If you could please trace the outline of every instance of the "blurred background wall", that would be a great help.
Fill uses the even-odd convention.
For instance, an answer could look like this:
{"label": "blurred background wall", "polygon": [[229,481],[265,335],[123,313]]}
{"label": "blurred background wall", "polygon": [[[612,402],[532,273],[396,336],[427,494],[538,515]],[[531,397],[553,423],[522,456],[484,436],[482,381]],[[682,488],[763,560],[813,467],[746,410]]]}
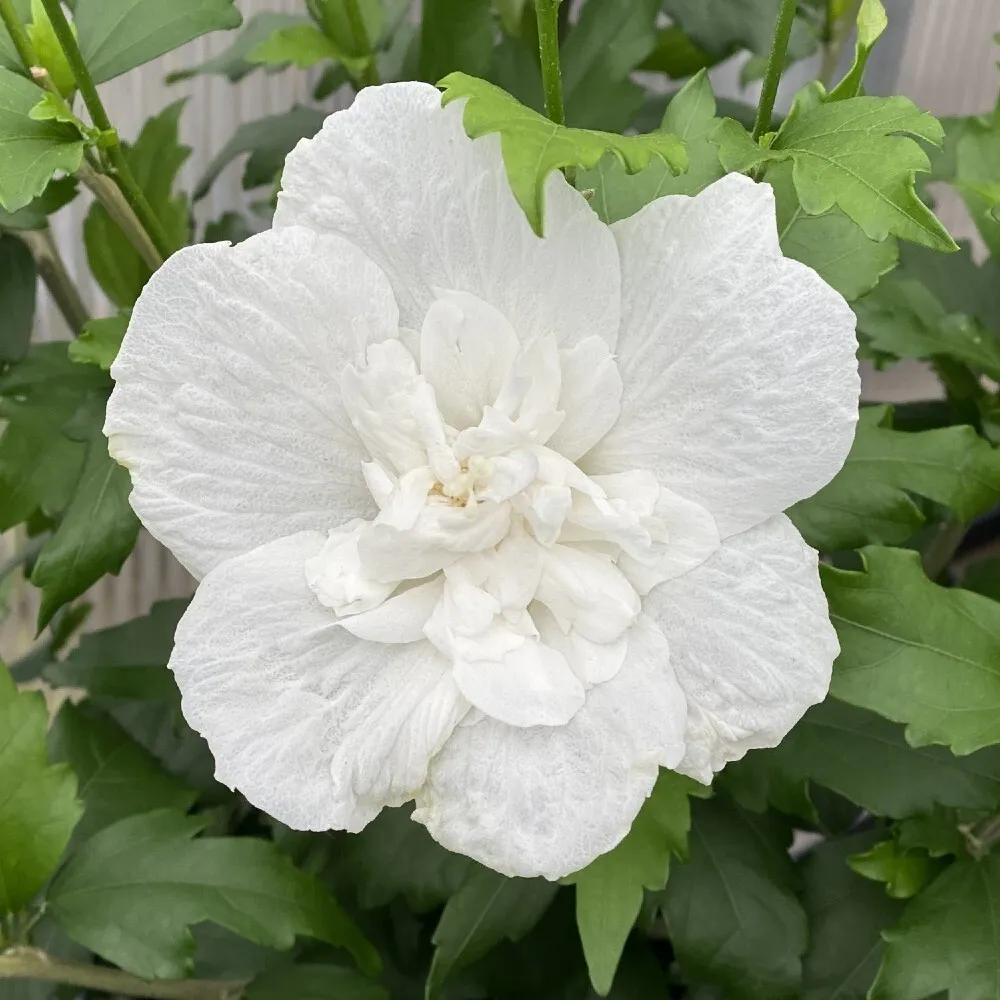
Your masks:
{"label": "blurred background wall", "polygon": [[[995,34],[1000,31],[1000,0],[885,0],[891,26],[871,62],[866,83],[871,93],[905,93],[919,105],[941,116],[980,113],[993,107],[1000,85]],[[182,174],[182,186],[190,191],[215,153],[226,143],[240,123],[289,109],[297,102],[310,103],[311,80],[296,70],[270,75],[257,71],[235,86],[222,77],[199,77],[167,87],[162,80],[171,72],[204,61],[232,43],[228,33],[218,33],[201,39],[101,88],[111,116],[124,138],[133,138],[146,118],[183,96],[189,102],[182,119],[182,139],[195,149]],[[88,596],[95,606],[87,627],[102,627],[144,613],[156,599],[189,594],[195,583],[161,546],[145,535],[117,578],[105,578]],[[88,203],[82,198],[53,220],[56,237],[81,290],[96,314],[107,307],[88,272],[80,234]],[[0,655],[9,660],[26,651],[33,639],[36,608],[33,589],[23,586],[9,595],[7,615],[0,624]],[[866,393],[871,398],[894,399],[923,397],[937,392],[933,377],[919,365],[899,366],[887,373],[865,372]],[[240,186],[241,163],[230,166],[196,210],[199,225],[246,201]],[[69,334],[43,288],[39,297],[37,339],[65,339]],[[758,92],[738,88],[739,65],[726,64],[712,72],[718,94],[755,102]],[[938,203],[938,212],[957,238],[971,238],[973,230],[956,198]],[[302,0],[236,0],[245,18],[262,11],[303,12]],[[784,82],[778,105],[787,107],[792,92],[810,77],[813,67],[801,66]],[[338,106],[336,96],[326,103],[332,111]]]}

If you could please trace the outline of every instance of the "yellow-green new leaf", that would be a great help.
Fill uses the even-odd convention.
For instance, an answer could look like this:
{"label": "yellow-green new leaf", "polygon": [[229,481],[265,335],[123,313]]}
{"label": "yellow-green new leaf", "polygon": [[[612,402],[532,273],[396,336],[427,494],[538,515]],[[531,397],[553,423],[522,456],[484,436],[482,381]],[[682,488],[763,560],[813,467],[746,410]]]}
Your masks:
{"label": "yellow-green new leaf", "polygon": [[554,170],[567,167],[594,168],[606,152],[615,153],[629,173],[641,171],[656,157],[660,157],[675,174],[687,169],[688,160],[683,141],[674,135],[659,132],[635,136],[625,136],[558,125],[521,104],[504,91],[484,81],[459,73],[452,73],[439,82],[444,91],[443,103],[468,98],[464,111],[465,130],[472,139],[491,133],[500,133],[502,152],[512,190],[536,233],[543,234],[545,181]]}
{"label": "yellow-green new leaf", "polygon": [[850,70],[844,78],[832,91],[828,97],[832,100],[839,100],[856,97],[860,93],[866,66],[870,55],[876,43],[886,29],[888,22],[885,10],[880,0],[863,0],[857,17],[857,36],[855,60]]}
{"label": "yellow-green new leaf", "polygon": [[56,868],[82,812],[82,804],[76,799],[77,779],[67,765],[48,766],[46,754],[46,733],[48,717],[43,696],[37,692],[19,692],[7,668],[0,663],[0,804],[0,915],[19,912],[28,904]]}

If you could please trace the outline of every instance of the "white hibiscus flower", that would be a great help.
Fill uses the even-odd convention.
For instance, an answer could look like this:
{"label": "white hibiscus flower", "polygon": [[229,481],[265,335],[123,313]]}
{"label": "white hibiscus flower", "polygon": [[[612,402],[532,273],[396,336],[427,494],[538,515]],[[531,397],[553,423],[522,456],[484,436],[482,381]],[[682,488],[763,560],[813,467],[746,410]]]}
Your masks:
{"label": "white hibiscus flower", "polygon": [[461,101],[443,108],[437,89],[414,83],[368,89],[288,157],[274,228],[243,243],[194,246],[178,253],[152,278],[139,301],[117,362],[106,427],[112,454],[133,473],[132,504],[144,523],[202,582],[179,627],[172,662],[187,719],[210,742],[221,780],[294,829],[361,829],[386,806],[416,800],[414,816],[441,843],[508,875],[558,877],[577,870],[621,841],[663,766],[703,780],[753,747],[775,746],[808,706],[824,698],[837,645],[817,575],[817,559],[781,511],[826,484],[842,465],[853,436],[859,387],[853,313],[813,271],[780,254],[771,189],[733,174],[694,197],[666,197],[608,228],[558,173],[547,179],[545,238],[535,236],[509,190],[497,135],[472,141],[463,133]]}

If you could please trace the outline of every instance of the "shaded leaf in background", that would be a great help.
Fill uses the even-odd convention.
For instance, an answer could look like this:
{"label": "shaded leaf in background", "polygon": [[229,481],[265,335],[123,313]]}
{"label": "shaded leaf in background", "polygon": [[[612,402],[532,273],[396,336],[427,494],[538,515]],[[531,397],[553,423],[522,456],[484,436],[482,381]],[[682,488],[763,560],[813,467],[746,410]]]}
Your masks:
{"label": "shaded leaf in background", "polygon": [[0,206],[0,228],[16,231],[26,231],[43,229],[48,223],[48,217],[73,201],[78,192],[78,182],[75,176],[64,176],[51,181],[40,196],[32,200],[25,208],[13,213],[7,212]]}
{"label": "shaded leaf in background", "polygon": [[272,183],[288,154],[302,137],[310,137],[318,133],[327,113],[319,109],[296,106],[287,112],[243,124],[212,161],[199,181],[193,195],[195,200],[203,198],[217,178],[228,165],[241,156],[249,154],[242,176],[243,189],[249,190]]}
{"label": "shaded leaf in background", "polygon": [[419,78],[433,84],[452,71],[460,71],[479,78],[487,75],[492,55],[494,42],[494,23],[490,0],[423,0],[420,33],[418,69]]}
{"label": "shaded leaf in background", "polygon": [[[4,68],[19,72],[23,72],[22,64],[16,49],[4,25],[0,21],[0,68]],[[14,11],[21,23],[26,23],[30,20],[31,12],[31,0],[12,0]]]}
{"label": "shaded leaf in background", "polygon": [[77,779],[70,768],[60,764],[50,766],[47,762],[45,741],[48,716],[43,695],[37,692],[19,692],[6,667],[0,664],[0,834],[0,915],[18,912],[27,905],[56,868],[83,809],[76,797]]}
{"label": "shaded leaf in background", "polygon": [[677,136],[685,142],[689,161],[688,170],[676,175],[664,161],[656,159],[638,173],[630,175],[615,155],[605,155],[594,169],[582,172],[577,176],[581,189],[593,188],[596,193],[591,203],[601,219],[609,224],[630,216],[647,204],[659,197],[673,194],[693,195],[724,175],[716,147],[707,139],[719,121],[715,117],[716,103],[707,74],[701,72],[690,81],[671,99],[661,124],[664,130]]}
{"label": "shaded leaf in background", "polygon": [[551,172],[565,166],[594,167],[606,152],[614,152],[630,172],[639,172],[657,156],[679,173],[688,163],[683,141],[665,132],[637,136],[625,136],[559,126],[523,105],[494,85],[455,72],[442,80],[445,103],[464,97],[468,98],[463,117],[466,132],[473,138],[496,132],[501,134],[501,147],[511,189],[537,234],[542,232],[544,183]]}
{"label": "shaded leaf in background", "polygon": [[204,233],[204,242],[208,243],[225,241],[234,244],[241,242],[253,235],[254,231],[243,216],[236,212],[227,212],[206,225]]}
{"label": "shaded leaf in background", "polygon": [[71,937],[112,963],[144,978],[182,978],[192,970],[195,947],[189,926],[209,920],[262,945],[287,951],[294,943],[296,935],[306,935],[349,949],[367,973],[378,972],[378,955],[319,883],[295,867],[271,842],[252,838],[196,838],[206,823],[168,809],[123,819],[87,840],[53,882],[46,896],[51,913]]}
{"label": "shaded leaf in background", "polygon": [[990,253],[995,258],[1000,256],[1000,222],[994,212],[1000,197],[1000,111],[995,111],[992,115],[970,120],[956,142],[955,155],[955,176],[950,182],[960,196]]}
{"label": "shaded leaf in background", "polygon": [[53,121],[36,121],[29,116],[32,108],[38,103],[40,91],[34,83],[4,68],[0,68],[0,207],[11,213],[21,210],[42,194],[56,171],[75,173],[82,161],[84,145],[79,132],[74,126]]}
{"label": "shaded leaf in background", "polygon": [[91,392],[109,386],[108,375],[98,370],[69,362],[65,341],[33,345],[25,359],[9,368],[0,378],[0,416],[7,424],[0,439],[0,532],[26,520],[39,509],[47,518],[57,515],[70,500],[80,475],[87,446],[66,436],[63,430]]}
{"label": "shaded leaf in background", "polygon": [[927,888],[908,904],[899,922],[885,931],[885,958],[870,996],[872,1000],[921,1000],[947,990],[949,1000],[977,1000],[1000,995],[1000,964],[997,960],[997,915],[1000,910],[1000,857],[990,856],[978,862],[967,857],[954,863]]}
{"label": "shaded leaf in background", "polygon": [[664,769],[622,843],[565,881],[576,884],[576,905],[577,923],[594,990],[604,997],[609,992],[628,936],[639,914],[645,890],[662,890],[667,881],[671,856],[686,856],[690,817],[689,794],[705,794],[705,789],[689,778]]}
{"label": "shaded leaf in background", "polygon": [[0,232],[0,363],[7,363],[19,360],[27,353],[34,321],[37,277],[34,259],[28,247],[17,237]]}
{"label": "shaded leaf in background", "polygon": [[916,493],[949,507],[963,522],[995,506],[1000,499],[1000,454],[970,426],[955,426],[914,433],[891,430],[892,409],[887,406],[862,407],[855,439],[844,466],[834,479],[814,496],[793,506],[787,513],[810,545],[826,552],[854,548],[873,543],[897,544],[907,540],[924,522],[923,515],[906,493]]}
{"label": "shaded leaf in background", "polygon": [[148,615],[138,617],[120,625],[85,634],[64,661],[50,668],[44,676],[51,685],[85,688],[91,697],[166,701],[173,704],[179,702],[176,686],[166,666],[173,646],[173,638],[176,626],[189,601],[182,599],[174,599],[155,603]]}
{"label": "shaded leaf in background", "polygon": [[68,355],[73,362],[96,365],[107,372],[116,358],[129,323],[130,314],[123,313],[115,316],[92,320],[86,323],[79,337],[69,344]]}
{"label": "shaded leaf in background", "polygon": [[671,80],[681,80],[694,75],[704,69],[708,69],[720,62],[724,57],[708,52],[702,48],[676,24],[658,30],[654,48],[638,68],[643,71],[664,73]]}
{"label": "shaded leaf in background", "polygon": [[864,1000],[878,970],[884,948],[881,932],[895,923],[903,909],[901,902],[889,898],[881,887],[854,874],[847,866],[847,857],[869,847],[875,838],[870,833],[837,841],[827,841],[813,850],[801,865],[804,888],[804,903],[809,923],[809,946],[803,958],[803,1000]]}
{"label": "shaded leaf in background", "polygon": [[962,755],[1000,742],[1000,716],[995,709],[1000,700],[1000,604],[966,590],[941,588],[927,579],[915,551],[872,547],[862,551],[866,572],[849,572],[821,565],[821,576],[842,650],[836,663],[830,692],[838,698],[907,725],[907,737],[915,746],[941,742]]}
{"label": "shaded leaf in background", "polygon": [[[911,747],[905,739],[902,727],[874,713],[830,698],[810,709],[776,749],[752,751],[744,761],[765,766],[792,781],[810,780],[830,789],[878,816],[905,817],[932,810],[937,805],[987,810],[1000,805],[1000,747],[988,747],[961,757],[940,746]],[[733,765],[735,775],[746,764]]]}
{"label": "shaded leaf in background", "polygon": [[75,834],[78,843],[100,830],[128,816],[168,808],[185,812],[195,800],[195,792],[164,771],[157,760],[136,742],[112,719],[87,704],[80,706],[65,702],[53,721],[48,736],[49,755],[53,761],[64,761],[73,769],[79,781],[79,795],[84,800],[85,810]]}
{"label": "shaded leaf in background", "polygon": [[[714,135],[720,146],[720,157],[727,170],[745,172],[759,164],[792,160],[794,184],[802,207],[809,215],[820,215],[837,206],[872,239],[880,241],[891,235],[943,251],[957,248],[945,228],[915,193],[915,173],[930,170],[929,159],[915,138],[939,145],[944,134],[938,121],[903,97],[859,97],[823,104],[812,104],[799,97],[769,148],[754,143],[743,127],[727,118]],[[858,184],[857,177],[865,177],[865,184]]]}
{"label": "shaded leaf in background", "polygon": [[351,969],[339,966],[318,965],[298,965],[265,972],[256,978],[247,986],[243,995],[246,1000],[338,1000],[389,1000],[389,993],[385,988],[366,979]]}
{"label": "shaded leaf in background", "polygon": [[[249,61],[247,57],[259,44],[265,41],[277,31],[298,25],[309,23],[307,18],[299,15],[274,12],[262,12],[249,17],[235,37],[231,45],[218,54],[199,64],[167,75],[166,83],[174,83],[199,75],[219,75],[227,77],[233,83],[238,82],[254,70],[260,67],[259,63]],[[276,70],[281,67],[271,66],[269,70]]]}
{"label": "shaded leaf in background", "polygon": [[340,59],[345,56],[330,39],[313,23],[305,22],[277,29],[247,54],[247,61],[272,68],[293,65],[301,69],[307,69],[325,60]]}
{"label": "shaded leaf in background", "polygon": [[815,269],[824,280],[851,302],[870,291],[882,276],[894,268],[898,257],[898,243],[892,236],[880,242],[869,239],[858,225],[837,207],[820,215],[808,215],[802,207],[792,180],[793,167],[789,164],[774,164],[767,169],[766,178],[774,190],[781,252]]}
{"label": "shaded leaf in background", "polygon": [[209,32],[239,27],[243,20],[232,0],[151,0],[77,0],[74,7],[74,20],[83,57],[96,83],[101,83],[128,71]]}
{"label": "shaded leaf in background", "polygon": [[110,457],[102,430],[106,397],[96,392],[78,415],[80,425],[74,432],[87,441],[87,450],[82,472],[54,535],[47,541],[34,565],[31,580],[42,592],[37,627],[43,628],[59,608],[82,594],[107,573],[117,574],[136,543],[140,524],[128,502],[131,484],[128,472]]}
{"label": "shaded leaf in background", "polygon": [[676,957],[687,980],[722,986],[728,1000],[763,1000],[786,997],[797,992],[802,972],[801,959],[807,944],[806,916],[796,895],[797,875],[787,851],[791,833],[775,817],[751,815],[719,798],[693,803],[688,862],[674,865],[664,896],[663,912]]}
{"label": "shaded leaf in background", "polygon": [[657,40],[656,22],[659,9],[659,0],[590,0],[583,7],[562,44],[560,54],[567,123],[575,127],[601,129],[613,132],[623,131],[629,126],[645,97],[645,90],[631,79],[630,75],[654,50]]}
{"label": "shaded leaf in background", "polygon": [[906,848],[923,848],[931,857],[964,856],[968,845],[960,829],[970,814],[966,811],[939,807],[935,807],[931,812],[905,819],[896,825],[896,831],[900,845]]}
{"label": "shaded leaf in background", "polygon": [[478,867],[470,858],[448,851],[431,838],[424,826],[410,820],[411,806],[385,809],[359,833],[348,838],[338,853],[338,877],[353,886],[359,904],[364,910],[385,906],[398,896],[403,896],[413,912],[422,913],[442,905],[455,895]]}
{"label": "shaded leaf in background", "polygon": [[516,941],[528,933],[539,921],[558,891],[557,885],[542,879],[509,878],[487,869],[480,869],[474,873],[449,900],[444,909],[433,935],[435,950],[427,980],[426,995],[428,1000],[438,996],[445,981],[456,972],[484,955],[504,938]]}
{"label": "shaded leaf in background", "polygon": [[995,335],[984,329],[976,318],[958,313],[948,315],[939,300],[919,281],[904,274],[886,276],[870,293],[853,303],[860,332],[876,350],[901,358],[930,358],[945,355],[1000,379],[1000,343]]}
{"label": "shaded leaf in background", "polygon": [[[173,246],[178,248],[188,243],[190,222],[187,195],[173,193],[174,182],[192,150],[179,142],[179,125],[184,102],[179,100],[145,123],[134,144],[124,146],[124,155],[139,185]],[[126,309],[133,305],[152,272],[102,204],[94,203],[84,223],[84,236],[89,263],[96,279],[109,298],[119,307]]]}

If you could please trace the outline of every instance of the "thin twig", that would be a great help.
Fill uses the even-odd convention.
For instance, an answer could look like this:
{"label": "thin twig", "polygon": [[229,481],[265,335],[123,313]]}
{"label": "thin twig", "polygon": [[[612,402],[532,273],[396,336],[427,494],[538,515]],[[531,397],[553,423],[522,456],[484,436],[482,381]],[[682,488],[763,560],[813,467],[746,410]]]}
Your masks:
{"label": "thin twig", "polygon": [[15,233],[28,247],[35,261],[37,270],[74,336],[80,333],[91,317],[76,286],[71,278],[53,237],[51,229],[47,226],[43,229]]}

